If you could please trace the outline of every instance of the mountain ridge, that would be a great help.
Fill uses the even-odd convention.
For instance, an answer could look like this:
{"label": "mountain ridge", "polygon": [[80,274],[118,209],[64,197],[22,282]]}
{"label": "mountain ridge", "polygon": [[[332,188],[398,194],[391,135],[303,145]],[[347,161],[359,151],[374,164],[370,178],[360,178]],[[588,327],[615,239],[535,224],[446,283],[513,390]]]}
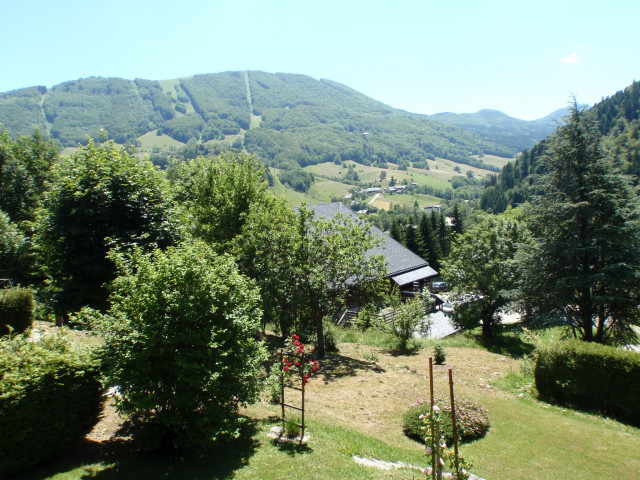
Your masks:
{"label": "mountain ridge", "polygon": [[338,158],[354,160],[359,163],[383,165],[387,162],[424,165],[427,159],[439,157],[471,165],[481,162],[477,157],[483,153],[511,157],[521,150],[512,131],[504,135],[508,142],[491,132],[466,129],[432,116],[396,109],[337,82],[327,79],[318,80],[302,74],[270,73],[258,71],[232,71],[213,74],[202,74],[170,80],[123,79],[116,77],[92,77],[64,82],[52,87],[31,87],[0,93],[0,121],[11,135],[30,134],[35,127],[49,134],[64,146],[75,146],[88,135],[95,137],[103,130],[118,143],[135,143],[139,137],[155,131],[159,137],[165,135],[182,144],[233,141],[248,151],[263,156],[270,165],[286,168],[317,163]]}

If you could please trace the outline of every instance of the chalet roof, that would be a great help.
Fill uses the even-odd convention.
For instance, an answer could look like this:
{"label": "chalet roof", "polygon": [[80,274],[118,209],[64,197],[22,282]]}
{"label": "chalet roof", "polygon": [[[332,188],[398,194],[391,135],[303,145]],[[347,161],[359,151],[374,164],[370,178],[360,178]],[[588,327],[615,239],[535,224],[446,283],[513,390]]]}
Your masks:
{"label": "chalet roof", "polygon": [[[382,239],[382,242],[371,250],[369,254],[383,254],[387,261],[388,276],[393,278],[405,273],[416,271],[417,275],[425,274],[418,279],[412,274],[412,280],[398,285],[401,285],[437,275],[436,271],[429,267],[428,262],[423,259],[419,256],[411,251],[375,226],[372,226],[372,233],[377,237]],[[338,212],[352,217],[358,219],[359,217],[355,212],[340,202],[320,204],[311,204],[307,207],[315,212],[314,218],[324,218],[329,219],[334,217]]]}

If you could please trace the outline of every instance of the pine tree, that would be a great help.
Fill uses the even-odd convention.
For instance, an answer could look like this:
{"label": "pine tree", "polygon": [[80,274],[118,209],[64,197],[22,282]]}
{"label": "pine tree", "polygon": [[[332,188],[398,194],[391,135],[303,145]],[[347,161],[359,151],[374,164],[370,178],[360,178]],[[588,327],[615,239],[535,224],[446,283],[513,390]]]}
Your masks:
{"label": "pine tree", "polygon": [[452,215],[453,217],[453,224],[451,229],[453,234],[454,233],[459,234],[463,233],[463,228],[461,215],[458,206],[458,204],[454,204]]}
{"label": "pine tree", "polygon": [[427,260],[429,264],[435,268],[439,268],[439,258],[441,254],[438,243],[436,241],[433,231],[430,218],[426,213],[422,213],[418,227],[418,243],[420,248],[419,251],[420,256]]}
{"label": "pine tree", "polygon": [[587,341],[603,342],[609,337],[624,343],[635,337],[631,325],[638,325],[640,295],[640,247],[638,198],[630,186],[630,179],[619,172],[602,147],[601,138],[592,119],[574,103],[567,123],[559,128],[557,137],[550,146],[549,155],[542,160],[546,173],[540,176],[535,186],[537,193],[528,210],[530,228],[537,243],[523,257],[523,275],[522,294],[534,313],[554,316],[566,319],[574,334]]}
{"label": "pine tree", "polygon": [[410,250],[415,253],[419,253],[419,247],[418,240],[416,232],[416,227],[412,224],[407,224],[404,228],[403,242],[402,243]]}

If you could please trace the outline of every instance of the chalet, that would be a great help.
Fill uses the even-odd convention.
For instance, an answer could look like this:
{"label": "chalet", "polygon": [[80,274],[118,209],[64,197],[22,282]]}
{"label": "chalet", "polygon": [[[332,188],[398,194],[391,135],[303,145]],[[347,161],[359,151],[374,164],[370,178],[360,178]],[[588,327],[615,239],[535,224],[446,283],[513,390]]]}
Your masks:
{"label": "chalet", "polygon": [[435,211],[436,213],[440,213],[442,208],[442,206],[440,205],[428,205],[430,206],[425,206],[424,209],[425,213],[430,213]]}
{"label": "chalet", "polygon": [[[427,262],[375,226],[372,226],[372,233],[377,237],[382,239],[381,243],[370,251],[370,254],[383,254],[387,262],[388,277],[392,284],[397,285],[401,291],[406,290],[423,289],[438,273]],[[329,219],[340,213],[354,217],[359,218],[357,214],[340,202],[322,204],[312,204],[307,207],[315,212],[315,218],[324,218]]]}
{"label": "chalet", "polygon": [[382,189],[378,187],[372,187],[368,188],[360,190],[360,193],[370,194],[375,193],[381,193],[382,191]]}

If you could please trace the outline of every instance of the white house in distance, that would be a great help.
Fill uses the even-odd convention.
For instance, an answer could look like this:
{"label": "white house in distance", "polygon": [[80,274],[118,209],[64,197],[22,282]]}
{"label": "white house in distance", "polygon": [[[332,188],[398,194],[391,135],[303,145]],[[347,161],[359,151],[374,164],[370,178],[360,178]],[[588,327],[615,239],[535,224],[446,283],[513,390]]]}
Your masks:
{"label": "white house in distance", "polygon": [[437,213],[440,213],[442,208],[442,205],[428,205],[430,206],[425,206],[424,209],[425,213],[430,213],[434,211]]}
{"label": "white house in distance", "polygon": [[[372,233],[377,237],[381,238],[382,242],[371,250],[369,254],[382,254],[386,258],[388,271],[387,278],[401,290],[408,290],[417,287],[421,290],[439,273],[429,266],[428,262],[417,255],[375,226],[372,226]],[[332,219],[338,212],[355,218],[359,218],[357,214],[341,202],[321,204],[312,204],[307,207],[315,212],[315,218],[321,218]]]}

